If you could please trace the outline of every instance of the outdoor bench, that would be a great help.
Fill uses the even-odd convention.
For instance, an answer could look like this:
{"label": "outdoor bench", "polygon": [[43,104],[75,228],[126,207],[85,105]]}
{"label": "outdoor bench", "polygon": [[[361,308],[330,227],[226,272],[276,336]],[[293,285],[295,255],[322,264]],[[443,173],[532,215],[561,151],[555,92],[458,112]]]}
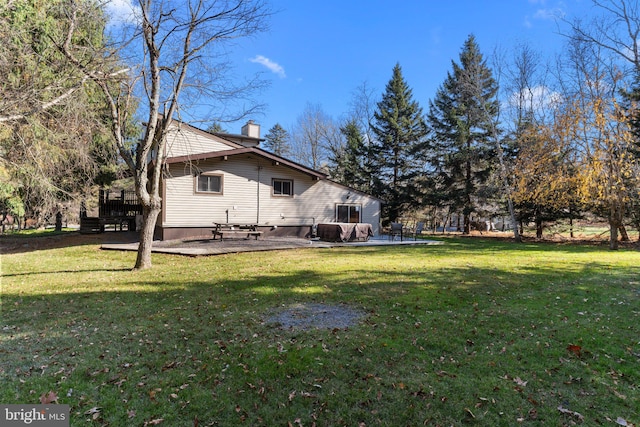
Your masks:
{"label": "outdoor bench", "polygon": [[214,241],[219,236],[221,241],[226,237],[241,236],[247,239],[252,236],[257,240],[263,233],[262,231],[258,231],[256,225],[248,224],[249,225],[227,224],[215,223],[215,227],[212,231],[213,239]]}

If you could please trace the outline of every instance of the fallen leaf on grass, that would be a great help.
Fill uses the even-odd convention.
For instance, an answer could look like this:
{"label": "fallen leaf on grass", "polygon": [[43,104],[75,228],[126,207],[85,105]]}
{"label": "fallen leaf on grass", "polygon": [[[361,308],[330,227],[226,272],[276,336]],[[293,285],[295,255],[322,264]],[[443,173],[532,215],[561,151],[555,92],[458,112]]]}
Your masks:
{"label": "fallen leaf on grass", "polygon": [[90,415],[93,420],[97,420],[101,416],[100,409],[99,407],[92,407],[92,408],[88,410],[83,414],[86,415]]}
{"label": "fallen leaf on grass", "polygon": [[172,369],[178,366],[179,364],[179,362],[173,361],[162,366],[161,371],[163,371],[163,372],[167,370]]}
{"label": "fallen leaf on grass", "polygon": [[578,357],[581,357],[582,355],[582,350],[581,346],[577,345],[573,345],[571,344],[567,346],[567,351],[568,351]]}
{"label": "fallen leaf on grass", "polygon": [[55,402],[57,403],[58,399],[57,395],[53,391],[49,391],[49,392],[44,394],[40,396],[40,400],[41,404],[45,405],[48,404]]}
{"label": "fallen leaf on grass", "polygon": [[165,420],[161,418],[159,418],[157,419],[151,420],[147,422],[144,423],[144,426],[157,425],[163,422]]}
{"label": "fallen leaf on grass", "polygon": [[519,386],[524,387],[526,386],[528,381],[524,381],[518,377],[517,377],[512,380]]}
{"label": "fallen leaf on grass", "polygon": [[584,416],[577,412],[573,411],[572,411],[561,406],[558,406],[557,410],[564,414],[570,415],[576,418],[581,422],[584,421]]}

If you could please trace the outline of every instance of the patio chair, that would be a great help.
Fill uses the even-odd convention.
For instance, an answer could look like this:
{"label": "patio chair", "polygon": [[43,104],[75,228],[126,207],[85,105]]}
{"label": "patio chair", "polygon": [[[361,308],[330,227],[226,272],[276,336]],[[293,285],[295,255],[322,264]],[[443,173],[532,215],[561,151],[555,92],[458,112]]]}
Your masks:
{"label": "patio chair", "polygon": [[395,223],[391,222],[391,228],[389,234],[389,239],[393,241],[393,239],[394,241],[396,236],[399,236],[401,241],[403,241],[403,225],[400,223]]}
{"label": "patio chair", "polygon": [[424,228],[424,222],[418,222],[415,229],[414,228],[413,233],[414,241],[417,240],[417,236],[421,235]]}

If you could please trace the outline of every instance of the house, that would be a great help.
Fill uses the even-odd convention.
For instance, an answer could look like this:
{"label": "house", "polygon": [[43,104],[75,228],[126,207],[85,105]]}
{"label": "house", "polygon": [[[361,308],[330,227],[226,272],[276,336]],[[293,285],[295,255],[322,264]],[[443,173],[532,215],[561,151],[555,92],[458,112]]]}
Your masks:
{"label": "house", "polygon": [[181,121],[174,121],[167,138],[165,169],[162,198],[163,207],[157,223],[156,237],[163,240],[210,235],[215,223],[254,224],[265,235],[311,237],[319,223],[348,222],[370,223],[376,236],[380,231],[381,200],[333,181],[327,175],[261,149],[260,126],[250,121],[242,129],[241,134],[209,133]]}

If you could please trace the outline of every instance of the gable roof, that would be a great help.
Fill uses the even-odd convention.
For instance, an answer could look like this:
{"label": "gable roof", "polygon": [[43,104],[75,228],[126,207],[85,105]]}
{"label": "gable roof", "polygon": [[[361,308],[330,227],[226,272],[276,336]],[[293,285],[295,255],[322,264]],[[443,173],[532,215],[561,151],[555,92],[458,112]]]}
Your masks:
{"label": "gable roof", "polygon": [[179,131],[186,130],[217,141],[225,144],[230,146],[230,148],[240,148],[245,147],[237,142],[234,142],[229,139],[224,137],[224,134],[215,133],[215,134],[198,128],[180,120],[176,119],[172,119],[172,125]]}
{"label": "gable roof", "polygon": [[165,164],[185,163],[217,158],[222,158],[244,154],[254,154],[258,156],[272,161],[298,171],[319,180],[327,178],[327,174],[320,172],[271,153],[256,147],[243,147],[226,150],[180,156],[173,157],[165,159]]}
{"label": "gable roof", "polygon": [[[230,150],[215,151],[171,157],[165,159],[165,164],[171,164],[196,162],[213,159],[245,154],[253,154],[271,161],[277,164],[281,164],[311,177],[317,180],[325,180],[335,185],[377,200],[383,203],[383,200],[379,198],[335,181],[329,178],[329,175],[318,171],[264,150],[253,146],[248,147],[232,141],[225,138],[225,135],[231,137],[240,135],[217,133],[212,133],[208,132],[176,119],[172,120],[178,127],[218,141],[229,145]],[[249,139],[264,140],[263,138],[253,138],[249,137]]]}

